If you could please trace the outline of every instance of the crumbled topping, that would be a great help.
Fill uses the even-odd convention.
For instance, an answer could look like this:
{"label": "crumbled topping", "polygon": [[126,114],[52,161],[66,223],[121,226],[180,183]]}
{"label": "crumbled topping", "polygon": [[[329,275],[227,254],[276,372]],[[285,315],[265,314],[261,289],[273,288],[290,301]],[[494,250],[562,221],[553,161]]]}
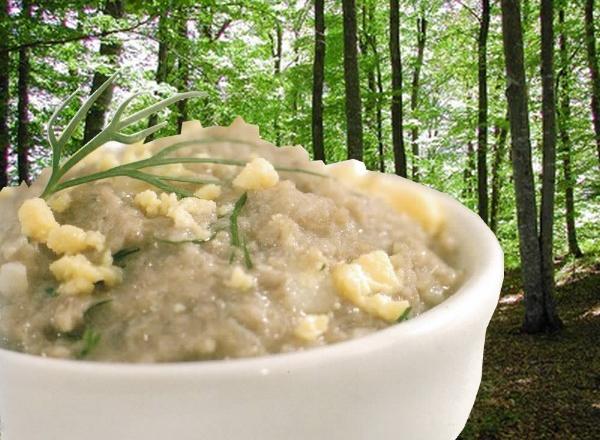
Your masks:
{"label": "crumbled topping", "polygon": [[21,224],[21,230],[24,235],[40,242],[45,243],[51,230],[59,226],[50,208],[42,198],[33,198],[25,201],[22,205],[18,212],[18,217]]}
{"label": "crumbled topping", "polygon": [[197,197],[208,200],[215,200],[220,196],[222,191],[220,186],[215,184],[207,184],[198,189],[194,194]]}
{"label": "crumbled topping", "polygon": [[233,181],[233,185],[244,190],[260,190],[272,187],[278,183],[279,179],[279,175],[271,163],[265,159],[259,157],[254,159],[246,165]]}
{"label": "crumbled topping", "polygon": [[[121,268],[112,265],[112,257],[109,251],[105,249],[106,243],[104,235],[97,231],[85,231],[73,225],[61,225],[56,221],[50,208],[42,198],[33,198],[25,201],[19,210],[18,214],[21,225],[22,233],[26,236],[38,242],[45,244],[57,254],[67,254],[50,265],[50,270],[59,282],[58,292],[69,295],[80,294],[88,294],[93,291],[95,283],[102,281],[111,287],[122,280]],[[94,264],[85,256],[80,253],[91,248],[98,252],[102,252],[100,264]]]}
{"label": "crumbled topping", "polygon": [[75,226],[69,225],[61,225],[51,230],[48,236],[46,245],[57,254],[67,254],[71,255],[82,252],[87,249],[94,249],[101,252],[105,246],[105,239],[104,235],[97,231],[85,231]]}
{"label": "crumbled topping", "polygon": [[66,211],[70,206],[72,202],[72,197],[68,191],[62,191],[55,194],[49,199],[47,203],[53,212],[62,213]]}
{"label": "crumbled topping", "polygon": [[256,284],[256,279],[252,275],[248,274],[240,267],[236,266],[232,271],[230,279],[225,282],[225,285],[231,288],[240,290],[245,291],[252,289]]}
{"label": "crumbled topping", "polygon": [[201,199],[194,197],[188,197],[178,200],[174,193],[169,194],[163,193],[159,197],[153,190],[146,190],[136,195],[134,202],[148,217],[155,217],[159,215],[165,216],[171,218],[174,222],[176,228],[190,230],[196,239],[206,239],[210,237],[210,232],[208,226],[216,212],[216,205],[214,201]]}
{"label": "crumbled topping", "polygon": [[347,299],[360,308],[369,313],[390,322],[398,319],[409,306],[409,302],[405,300],[394,300],[391,295],[397,293],[401,286],[388,255],[383,251],[379,250],[361,256],[350,264],[338,264],[332,271],[333,282],[338,294]]}
{"label": "crumbled topping", "polygon": [[306,341],[314,341],[327,331],[329,323],[329,316],[322,314],[320,315],[307,315],[301,318],[294,330],[294,335]]}
{"label": "crumbled topping", "polygon": [[94,284],[103,281],[107,286],[111,287],[122,281],[122,272],[120,268],[112,265],[112,258],[106,259],[100,264],[94,264],[82,254],[75,255],[65,255],[50,265],[50,270],[57,280],[61,283],[58,288],[59,293],[67,295],[75,295],[90,294],[94,289]]}

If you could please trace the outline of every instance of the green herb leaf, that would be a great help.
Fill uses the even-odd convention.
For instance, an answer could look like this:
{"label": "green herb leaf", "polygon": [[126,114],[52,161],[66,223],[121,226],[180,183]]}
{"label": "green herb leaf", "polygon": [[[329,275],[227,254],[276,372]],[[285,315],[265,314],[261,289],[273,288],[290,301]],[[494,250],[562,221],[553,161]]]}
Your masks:
{"label": "green herb leaf", "polygon": [[45,294],[50,297],[57,297],[58,295],[57,289],[54,287],[48,287],[44,289]]}
{"label": "green herb leaf", "polygon": [[93,304],[89,307],[86,310],[83,315],[84,321],[87,322],[91,320],[93,316],[98,310],[101,307],[112,302],[114,300],[109,298],[110,299],[105,299],[97,302]]}
{"label": "green herb leaf", "polygon": [[178,240],[178,241],[163,239],[156,239],[158,242],[168,244],[177,245],[189,243],[196,244],[204,244],[211,241],[212,240],[216,237],[218,231],[214,231],[208,239],[202,240],[198,239],[186,240]]}
{"label": "green herb leaf", "polygon": [[248,269],[252,269],[253,267],[253,263],[247,247],[247,244],[245,239],[243,239],[242,242],[242,248],[244,256],[244,261],[247,268]]}
{"label": "green herb leaf", "polygon": [[238,224],[238,217],[241,210],[244,206],[247,201],[247,194],[245,191],[242,196],[237,200],[234,206],[230,219],[231,244],[236,247],[240,247],[241,243],[239,235]]}
{"label": "green herb leaf", "polygon": [[408,316],[411,310],[411,308],[409,305],[399,317],[396,322],[399,323],[404,321],[408,319]]}
{"label": "green herb leaf", "polygon": [[132,247],[128,248],[124,248],[118,251],[112,255],[114,264],[121,267],[124,267],[125,265],[123,261],[126,257],[132,254],[136,253],[140,251],[140,247]]}
{"label": "green herb leaf", "polygon": [[101,335],[97,332],[91,328],[87,328],[84,333],[82,338],[83,346],[81,350],[78,354],[78,358],[82,359],[86,357],[91,353],[101,340]]}

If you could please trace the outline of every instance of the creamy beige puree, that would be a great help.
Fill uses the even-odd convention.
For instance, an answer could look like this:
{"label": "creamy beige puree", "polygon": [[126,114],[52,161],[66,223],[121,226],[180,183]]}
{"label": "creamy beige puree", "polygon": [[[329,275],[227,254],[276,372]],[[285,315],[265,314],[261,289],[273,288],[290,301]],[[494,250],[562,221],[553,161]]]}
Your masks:
{"label": "creamy beige puree", "polygon": [[174,179],[172,183],[188,192],[185,198],[129,177],[112,177],[60,191],[45,200],[39,197],[49,176],[46,171],[31,187],[7,188],[0,193],[0,333],[3,347],[43,356],[129,362],[167,362],[246,357],[301,350],[358,337],[413,317],[444,300],[456,287],[459,275],[448,263],[453,243],[441,227],[433,231],[410,208],[397,210],[381,199],[344,183],[321,163],[311,162],[301,147],[277,148],[259,139],[257,129],[238,119],[229,127],[200,128],[196,123],[187,123],[183,135],[117,149],[100,148],[70,173],[72,177],[143,159],[176,142],[195,140],[170,153],[170,157],[214,158],[244,160],[240,166],[206,163],[169,164],[150,171]]}

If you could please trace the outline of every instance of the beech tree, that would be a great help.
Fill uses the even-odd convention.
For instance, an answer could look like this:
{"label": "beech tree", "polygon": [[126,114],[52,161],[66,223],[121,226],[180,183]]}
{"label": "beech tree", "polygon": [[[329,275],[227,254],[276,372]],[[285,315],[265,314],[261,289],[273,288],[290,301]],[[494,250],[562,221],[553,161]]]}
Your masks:
{"label": "beech tree", "polygon": [[574,179],[572,168],[572,150],[571,146],[572,142],[569,132],[569,127],[571,120],[571,83],[572,79],[567,36],[565,26],[565,12],[561,8],[559,15],[560,34],[559,38],[561,69],[557,84],[559,84],[558,93],[560,102],[558,116],[558,127],[560,135],[560,139],[562,162],[565,197],[565,219],[566,225],[568,250],[570,254],[576,257],[581,257],[583,254],[578,243],[575,222]]}
{"label": "beech tree", "polygon": [[[506,79],[506,93],[509,109],[509,117],[511,137],[511,153],[517,209],[517,218],[521,264],[521,273],[525,296],[525,317],[522,329],[528,333],[537,333],[548,329],[553,330],[560,328],[561,323],[556,313],[551,291],[547,289],[548,284],[544,280],[542,269],[542,258],[539,240],[532,165],[528,102],[524,61],[524,49],[519,0],[501,0],[503,45],[505,57]],[[547,44],[547,34],[543,41]]]}
{"label": "beech tree", "polygon": [[541,28],[541,68],[542,90],[542,147],[543,151],[542,162],[542,187],[540,217],[540,236],[541,272],[546,318],[546,327],[553,329],[558,328],[561,324],[554,310],[554,260],[553,243],[556,160],[556,109],[554,85],[554,19],[553,0],[541,0],[540,16]]}
{"label": "beech tree", "polygon": [[[18,181],[29,183],[29,149],[30,145],[29,124],[29,89],[30,73],[29,48],[24,47],[19,49],[18,74],[18,106],[17,115],[18,119],[17,126],[17,147],[18,169]],[[29,0],[24,0],[22,4],[22,10],[21,14],[25,21],[31,19],[31,5]]]}
{"label": "beech tree", "polygon": [[[114,85],[110,85],[101,95],[97,101],[92,106],[85,119],[84,138],[84,142],[89,141],[100,132],[104,125],[107,111],[112,100]],[[100,56],[107,57],[109,63],[116,66],[121,49],[121,42],[117,40],[108,40],[101,43],[99,51]],[[122,18],[124,13],[124,0],[106,0],[104,9],[104,13],[116,19]],[[97,90],[109,77],[108,73],[103,69],[99,69],[94,74],[92,84],[91,92]]]}
{"label": "beech tree", "polygon": [[[168,12],[166,12],[160,16],[158,24],[158,37],[159,41],[157,57],[157,64],[155,76],[155,80],[157,84],[166,83],[169,71],[168,42]],[[151,127],[157,124],[158,120],[158,116],[156,114],[152,114],[149,118],[148,127]],[[147,139],[147,141],[151,141],[154,137],[152,133]]]}
{"label": "beech tree", "polygon": [[354,0],[342,0],[343,13],[344,57],[345,104],[348,158],[362,161],[363,157],[363,142],[362,119],[359,76],[357,55],[357,35],[356,8]]}
{"label": "beech tree", "polygon": [[10,58],[9,53],[6,49],[8,42],[8,0],[0,0],[0,189],[4,188],[8,182],[8,157],[10,145],[10,139],[8,122],[9,106],[9,92]]}
{"label": "beech tree", "polygon": [[403,129],[403,100],[402,96],[403,88],[403,80],[399,32],[400,23],[399,16],[399,0],[390,0],[390,19],[389,21],[390,33],[391,74],[392,78],[391,120],[392,128],[392,139],[395,169],[395,173],[403,177],[407,177],[407,168]]}
{"label": "beech tree", "polygon": [[324,82],[325,50],[326,50],[325,41],[324,0],[315,0],[314,10],[315,18],[314,36],[315,40],[314,47],[313,78],[312,103],[312,140],[314,159],[325,161],[325,156],[323,126],[323,90]]}
{"label": "beech tree", "polygon": [[596,41],[594,25],[594,0],[585,0],[585,12],[584,16],[586,43],[588,61],[588,65],[590,76],[591,102],[590,102],[593,126],[594,128],[596,145],[599,163],[600,163],[600,76],[596,48]]}
{"label": "beech tree", "polygon": [[482,11],[480,21],[480,26],[478,38],[478,124],[477,129],[478,133],[477,168],[478,214],[487,223],[489,222],[488,213],[488,177],[487,166],[488,132],[488,107],[487,72],[487,47],[490,19],[490,4],[489,0],[482,0],[481,5]]}
{"label": "beech tree", "polygon": [[[415,65],[413,73],[411,88],[411,102],[410,100],[412,118],[416,119],[419,101],[421,68],[422,68],[425,48],[427,35],[427,19],[423,13],[417,20],[417,51]],[[418,141],[419,135],[419,127],[415,123],[411,129],[412,169],[412,179],[419,182],[419,145]]]}

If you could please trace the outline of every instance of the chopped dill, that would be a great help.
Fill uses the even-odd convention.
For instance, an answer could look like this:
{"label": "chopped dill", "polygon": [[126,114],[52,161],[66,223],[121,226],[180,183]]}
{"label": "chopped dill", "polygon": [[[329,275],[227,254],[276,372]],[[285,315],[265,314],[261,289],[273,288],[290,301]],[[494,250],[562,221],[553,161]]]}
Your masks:
{"label": "chopped dill", "polygon": [[125,265],[124,261],[123,260],[128,256],[132,254],[136,253],[140,251],[140,247],[132,247],[130,248],[124,248],[118,251],[114,254],[113,255],[113,260],[114,264],[120,267],[124,267]]}
{"label": "chopped dill", "polygon": [[77,357],[80,359],[87,357],[94,349],[100,341],[101,337],[101,334],[90,328],[87,328],[83,334],[82,338],[83,346],[79,353]]}
{"label": "chopped dill", "polygon": [[107,299],[101,300],[93,304],[89,307],[86,310],[83,315],[84,319],[85,323],[86,322],[90,321],[93,316],[98,310],[98,309],[107,304],[112,302],[113,300],[109,298]]}
{"label": "chopped dill", "polygon": [[230,222],[231,242],[232,246],[239,247],[241,246],[241,243],[239,235],[238,222],[238,217],[241,210],[244,206],[247,201],[247,192],[244,192],[240,198],[236,202],[230,218]]}
{"label": "chopped dill", "polygon": [[396,321],[398,323],[402,322],[408,319],[408,316],[411,310],[411,308],[409,305],[399,317]]}

